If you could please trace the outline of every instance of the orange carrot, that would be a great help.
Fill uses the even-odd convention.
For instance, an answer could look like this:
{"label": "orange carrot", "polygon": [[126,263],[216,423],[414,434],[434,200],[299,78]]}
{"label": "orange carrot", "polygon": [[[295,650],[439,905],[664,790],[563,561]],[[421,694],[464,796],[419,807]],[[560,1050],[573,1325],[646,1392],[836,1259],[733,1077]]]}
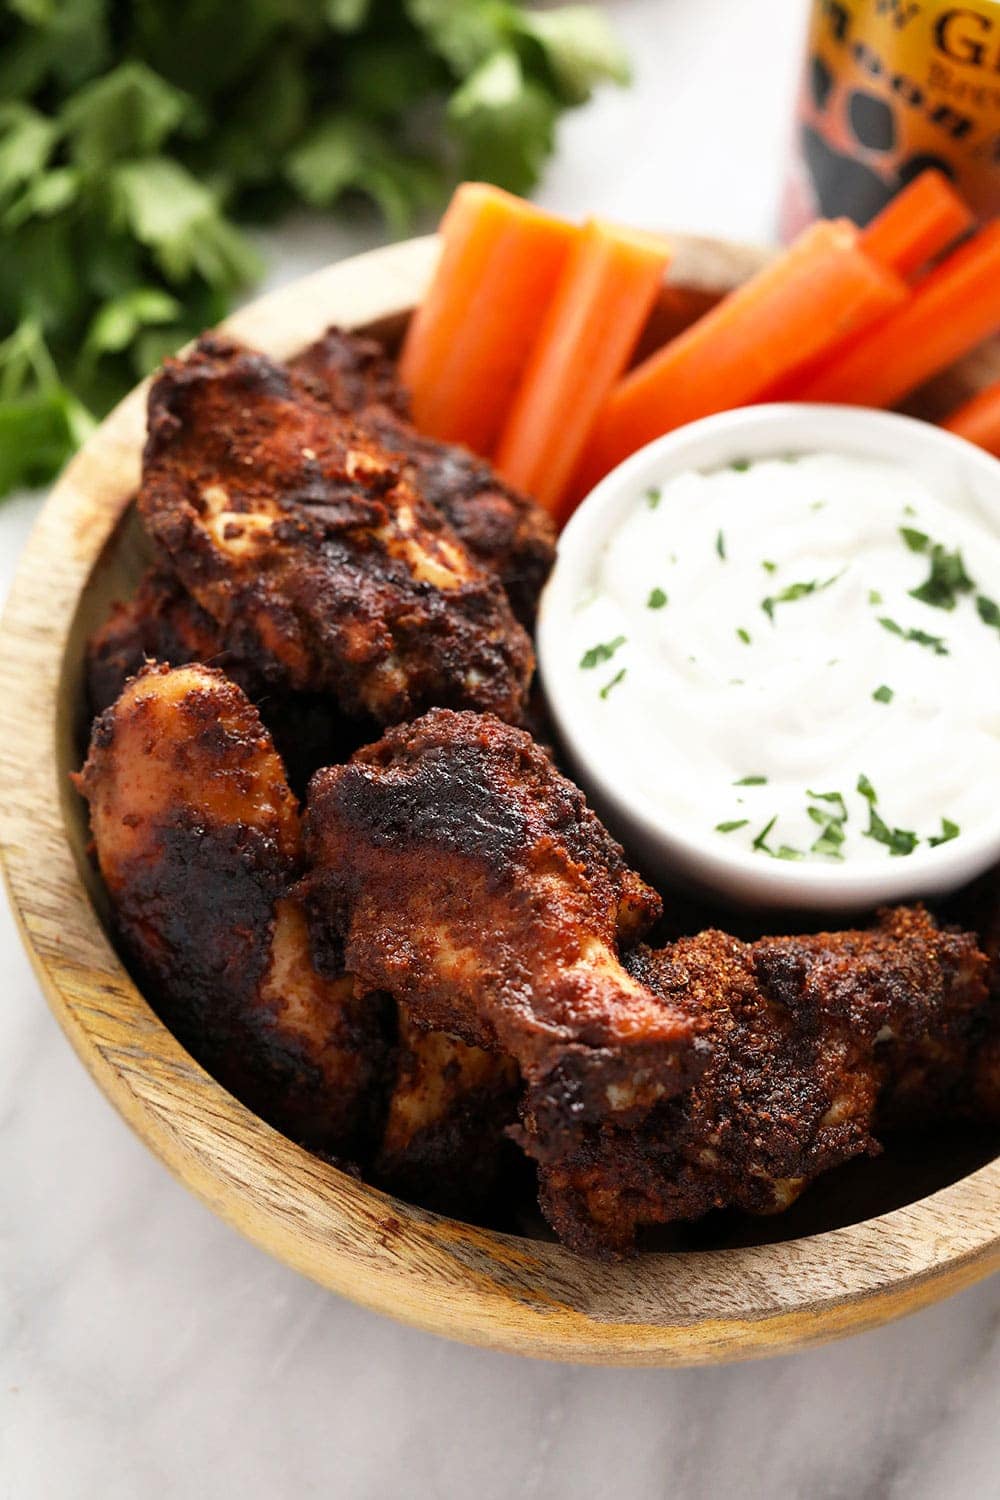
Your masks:
{"label": "orange carrot", "polygon": [[862,233],[861,244],[866,253],[885,267],[905,278],[909,277],[946,250],[974,224],[974,214],[942,172],[932,169],[923,172],[904,188]]}
{"label": "orange carrot", "polygon": [[441,225],[442,253],[432,284],[410,325],[400,359],[400,374],[411,392],[415,425],[435,438],[464,443],[483,455],[491,454],[545,311],[579,230],[522,200],[488,185],[468,182],[457,189]]}
{"label": "orange carrot", "polygon": [[602,401],[624,369],[659,291],[672,251],[665,240],[595,220],[586,224],[570,256],[544,320],[498,445],[496,463],[501,474],[564,520],[563,496]]}
{"label": "orange carrot", "polygon": [[1000,458],[1000,380],[980,392],[954,411],[941,425],[947,429],[978,445],[994,455]]}
{"label": "orange carrot", "polygon": [[859,231],[846,220],[813,224],[792,246],[676,338],[626,376],[611,393],[600,414],[574,484],[574,492],[584,492],[620,460],[654,438],[691,420],[757,400],[782,378],[900,305],[910,294],[900,279],[871,260],[859,247]]}
{"label": "orange carrot", "polygon": [[994,221],[956,251],[922,281],[907,304],[847,346],[797,391],[800,400],[890,407],[938,371],[954,362],[1000,327],[1000,220]]}

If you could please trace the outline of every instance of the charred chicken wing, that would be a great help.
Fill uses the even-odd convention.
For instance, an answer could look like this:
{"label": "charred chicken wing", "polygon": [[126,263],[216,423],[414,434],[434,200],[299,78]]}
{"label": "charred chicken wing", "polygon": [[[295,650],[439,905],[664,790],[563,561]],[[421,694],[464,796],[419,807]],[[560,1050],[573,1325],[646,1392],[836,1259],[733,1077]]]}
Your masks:
{"label": "charred chicken wing", "polygon": [[220,337],[206,337],[186,360],[169,361],[152,387],[139,511],[165,565],[219,627],[223,646],[239,661],[252,661],[272,686],[333,694],[345,711],[392,723],[432,703],[488,709],[510,720],[520,719],[533,666],[532,648],[496,577],[476,562],[451,527],[403,476],[400,465],[370,436],[309,392],[285,367]]}
{"label": "charred chicken wing", "polygon": [[356,415],[360,424],[374,435],[381,447],[401,457],[406,479],[446,520],[476,560],[499,577],[521,622],[529,626],[534,618],[538,597],[555,557],[555,527],[549,515],[540,505],[503,483],[487,463],[461,446],[443,443],[419,434],[409,421],[406,397],[396,378],[394,366],[376,342],[333,328],[290,363],[293,370],[306,379],[341,413]]}
{"label": "charred chicken wing", "polygon": [[245,694],[218,671],[194,665],[178,669],[148,668],[129,683],[118,702],[97,721],[78,787],[89,802],[96,851],[122,945],[164,1019],[185,1046],[237,1096],[288,1134],[313,1147],[354,1158],[370,1151],[384,1108],[387,1045],[392,1038],[386,1000],[357,993],[349,976],[322,977],[311,963],[305,918],[292,887],[302,870],[299,812],[270,739]]}
{"label": "charred chicken wing", "polygon": [[[563,1139],[557,1159],[540,1162],[540,1196],[544,1212],[564,1242],[579,1249],[603,1254],[628,1252],[640,1226],[699,1217],[712,1208],[732,1206],[757,1214],[781,1211],[819,1174],[858,1155],[879,1150],[872,1132],[880,1097],[900,1059],[976,1012],[983,1004],[985,959],[970,934],[940,931],[921,908],[903,908],[884,914],[874,930],[760,940],[750,945],[712,929],[659,950],[640,947],[626,960],[631,973],[702,1030],[709,1061],[689,1090],[659,1106],[634,1128],[623,1130],[610,1121],[578,1130],[572,1150]],[[539,1154],[528,1118],[524,1144]]]}
{"label": "charred chicken wing", "polygon": [[307,823],[310,911],[319,948],[328,946],[365,986],[390,991],[406,1008],[415,1026],[448,1032],[467,1043],[514,1058],[533,1093],[545,1096],[539,1127],[557,1132],[569,1119],[639,1115],[686,1082],[699,1062],[689,1019],[624,970],[617,945],[638,936],[659,911],[659,900],[633,872],[576,787],[557,772],[550,758],[527,734],[486,715],[435,710],[356,754],[348,765],[321,770],[311,782]]}

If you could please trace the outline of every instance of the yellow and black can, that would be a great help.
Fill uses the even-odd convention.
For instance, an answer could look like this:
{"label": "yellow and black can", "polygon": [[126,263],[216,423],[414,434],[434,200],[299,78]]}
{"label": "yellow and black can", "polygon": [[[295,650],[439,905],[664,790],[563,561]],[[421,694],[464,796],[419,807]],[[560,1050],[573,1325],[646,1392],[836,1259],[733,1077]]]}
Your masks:
{"label": "yellow and black can", "polygon": [[942,0],[813,0],[797,116],[794,158],[782,208],[782,236],[789,239],[813,217],[846,215],[865,225],[896,192],[927,166],[936,166],[950,177],[981,218],[1000,213],[1000,2],[973,0],[959,6]]}

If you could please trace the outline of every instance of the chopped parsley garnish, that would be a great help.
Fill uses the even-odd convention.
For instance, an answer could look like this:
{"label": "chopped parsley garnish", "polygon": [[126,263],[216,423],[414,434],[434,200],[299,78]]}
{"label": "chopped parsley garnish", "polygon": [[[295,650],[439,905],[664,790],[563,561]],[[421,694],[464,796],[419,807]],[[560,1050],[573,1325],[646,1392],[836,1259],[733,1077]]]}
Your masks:
{"label": "chopped parsley garnish", "polygon": [[742,627],[737,627],[736,632],[739,639],[746,645],[751,644],[751,637],[748,631]]}
{"label": "chopped parsley garnish", "polygon": [[952,821],[942,816],[941,823],[941,835],[928,837],[928,842],[931,847],[936,847],[957,838],[960,833],[960,827]]}
{"label": "chopped parsley garnish", "polygon": [[605,643],[599,643],[585,652],[579,663],[581,669],[592,669],[609,660],[621,646],[626,643],[626,637],[621,635]]}
{"label": "chopped parsley garnish", "polygon": [[899,527],[899,533],[909,550],[916,553],[923,553],[927,551],[930,544],[930,537],[925,533],[912,527]]}
{"label": "chopped parsley garnish", "polygon": [[753,851],[765,853],[770,857],[783,860],[800,860],[805,857],[803,852],[785,844],[781,844],[778,848],[772,848],[767,842],[767,838],[778,819],[776,814],[761,830],[753,841],[752,846]]}
{"label": "chopped parsley garnish", "polygon": [[662,498],[662,491],[660,487],[649,487],[645,493],[645,498],[650,509],[656,509]]}
{"label": "chopped parsley garnish", "polygon": [[827,803],[828,807],[807,806],[808,816],[819,826],[819,835],[809,851],[837,859],[843,859],[842,847],[845,838],[844,827],[848,818],[847,808],[842,794],[836,791],[824,793],[807,790],[807,794],[813,801]]}
{"label": "chopped parsley garnish", "polygon": [[600,690],[599,696],[602,700],[606,700],[613,689],[616,686],[625,678],[627,669],[622,667]]}
{"label": "chopped parsley garnish", "polygon": [[978,615],[982,622],[988,626],[1000,629],[1000,606],[993,600],[986,595],[978,594],[975,602]]}
{"label": "chopped parsley garnish", "polygon": [[955,608],[960,595],[971,592],[975,586],[966,571],[960,551],[949,552],[939,544],[934,544],[931,551],[930,573],[927,579],[918,587],[909,591],[910,596],[933,607],[950,611]]}
{"label": "chopped parsley garnish", "polygon": [[810,503],[809,509],[812,511],[818,511],[824,508],[829,503],[825,500],[818,500]]}
{"label": "chopped parsley garnish", "polygon": [[821,581],[816,579],[792,583],[776,595],[766,597],[761,603],[761,608],[773,624],[775,606],[781,603],[793,602],[826,589],[839,580],[845,570]]}
{"label": "chopped parsley garnish", "polygon": [[885,630],[898,636],[905,641],[916,643],[927,647],[933,650],[934,654],[944,656],[949,654],[949,650],[943,638],[929,634],[922,630],[916,628],[904,629],[894,620],[888,617],[879,617],[878,622]]}
{"label": "chopped parsley garnish", "polygon": [[733,461],[729,464],[730,469],[736,472],[741,473],[748,471],[751,467],[751,460],[747,458],[741,458]]}
{"label": "chopped parsley garnish", "polygon": [[715,549],[720,560],[726,560],[727,555],[724,534],[721,528],[717,533],[715,543]]}
{"label": "chopped parsley garnish", "polygon": [[762,775],[749,775],[734,782],[733,785],[738,786],[754,786],[767,784],[768,778]]}
{"label": "chopped parsley garnish", "polygon": [[891,856],[905,856],[911,853],[920,841],[915,832],[898,828],[891,828],[882,818],[876,809],[877,795],[869,779],[863,774],[858,777],[857,790],[869,803],[869,826],[863,835],[887,846]]}
{"label": "chopped parsley garnish", "polygon": [[668,602],[668,596],[661,588],[655,587],[651,590],[647,600],[647,608],[654,610],[662,609]]}
{"label": "chopped parsley garnish", "polygon": [[777,571],[777,565],[774,561],[768,560],[762,560],[761,565],[762,567],[767,573],[772,574]]}
{"label": "chopped parsley garnish", "polygon": [[765,826],[764,826],[753,840],[752,847],[755,851],[772,852],[768,847],[766,840],[777,821],[777,814],[775,814]]}
{"label": "chopped parsley garnish", "polygon": [[876,606],[883,604],[883,595],[878,591],[873,589],[869,591],[868,599],[869,605]]}
{"label": "chopped parsley garnish", "polygon": [[747,825],[749,820],[745,818],[721,822],[715,826],[715,831],[722,833],[729,833],[737,830]]}
{"label": "chopped parsley garnish", "polygon": [[894,691],[887,684],[882,684],[873,692],[872,697],[874,701],[887,705],[892,702],[894,695]]}

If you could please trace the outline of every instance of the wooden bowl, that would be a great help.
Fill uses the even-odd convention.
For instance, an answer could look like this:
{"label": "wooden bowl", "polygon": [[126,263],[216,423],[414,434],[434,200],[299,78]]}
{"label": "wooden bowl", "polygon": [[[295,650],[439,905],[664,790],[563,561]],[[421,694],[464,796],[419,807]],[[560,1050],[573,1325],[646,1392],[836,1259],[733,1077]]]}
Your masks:
{"label": "wooden bowl", "polygon": [[[138,480],[146,392],[140,387],[109,417],[68,468],[45,505],[21,562],[0,635],[2,855],[16,917],[46,997],[82,1060],[127,1121],[180,1180],[251,1240],[327,1288],[438,1334],[541,1357],[620,1364],[692,1364],[777,1353],[865,1329],[953,1293],[1000,1266],[1000,1163],[980,1141],[927,1186],[876,1192],[877,1216],[849,1222],[866,1208],[863,1190],[826,1230],[824,1188],[815,1189],[804,1217],[759,1221],[711,1247],[651,1253],[612,1267],[589,1263],[552,1242],[490,1232],[425,1212],[366,1186],[296,1147],[241,1106],[191,1059],[153,1013],[127,974],[102,926],[103,895],[87,855],[85,813],[66,776],[78,764],[83,733],[82,652],[87,633],[134,579],[140,562],[136,527],[122,524]],[[436,241],[425,238],[348,260],[262,299],[230,319],[230,330],[276,356],[290,355],[332,322],[373,329],[392,342],[423,293],[436,255]],[[763,262],[764,251],[683,239],[648,338],[675,331]],[[924,410],[939,411],[1000,366],[994,350],[924,395]]]}

